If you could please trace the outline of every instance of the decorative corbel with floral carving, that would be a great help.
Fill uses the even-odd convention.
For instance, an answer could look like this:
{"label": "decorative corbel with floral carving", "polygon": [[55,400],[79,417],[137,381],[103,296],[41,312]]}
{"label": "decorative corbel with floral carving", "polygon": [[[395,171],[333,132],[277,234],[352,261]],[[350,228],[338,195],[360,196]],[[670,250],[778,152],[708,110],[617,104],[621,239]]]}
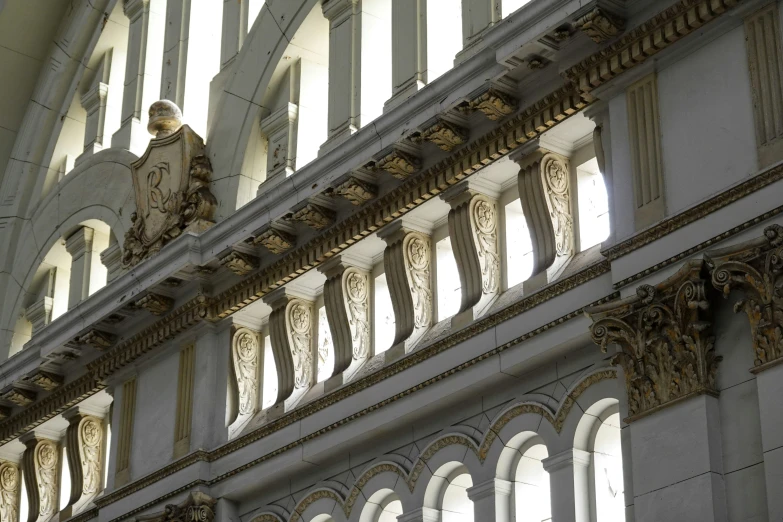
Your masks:
{"label": "decorative corbel with floral carving", "polygon": [[575,27],[581,30],[596,43],[602,43],[620,34],[625,26],[625,20],[618,16],[608,12],[600,7],[596,7],[591,11],[578,19],[575,23]]}
{"label": "decorative corbel with floral carving", "polygon": [[162,512],[135,517],[136,522],[213,522],[215,515],[214,511],[217,500],[202,492],[198,491],[192,491],[184,501],[178,504],[167,504]]}
{"label": "decorative corbel with floral carving", "polygon": [[735,312],[744,311],[749,319],[755,356],[754,363],[756,367],[754,371],[760,371],[771,364],[783,361],[783,226],[774,224],[765,228],[763,236],[740,244],[705,253],[705,257],[713,284],[727,299],[733,290],[739,290],[744,293],[744,297],[736,301],[734,308]]}
{"label": "decorative corbel with floral carving", "polygon": [[173,306],[174,302],[172,298],[151,292],[135,302],[135,306],[145,309],[154,315],[160,316],[170,311]]}
{"label": "decorative corbel with floral carving", "polygon": [[249,274],[259,266],[259,261],[257,257],[249,254],[234,250],[220,260],[220,264],[229,269],[230,271],[239,276],[243,276]]}
{"label": "decorative corbel with floral carving", "polygon": [[273,254],[281,254],[291,249],[296,244],[296,236],[284,231],[273,228],[270,228],[253,239],[254,244],[263,246]]}
{"label": "decorative corbel with floral carving", "polygon": [[27,522],[25,521],[19,521],[19,503],[21,479],[18,466],[11,462],[4,461],[0,463],[0,522]]}
{"label": "decorative corbel with floral carving", "polygon": [[586,309],[585,313],[593,322],[590,329],[593,341],[605,352],[609,344],[618,344],[621,350],[611,359],[613,364],[623,366],[631,421],[672,403],[700,394],[718,395],[715,380],[718,364],[722,358],[715,354],[707,282],[702,278],[703,263],[700,259],[687,263],[673,276],[655,286],[639,285],[635,296]]}

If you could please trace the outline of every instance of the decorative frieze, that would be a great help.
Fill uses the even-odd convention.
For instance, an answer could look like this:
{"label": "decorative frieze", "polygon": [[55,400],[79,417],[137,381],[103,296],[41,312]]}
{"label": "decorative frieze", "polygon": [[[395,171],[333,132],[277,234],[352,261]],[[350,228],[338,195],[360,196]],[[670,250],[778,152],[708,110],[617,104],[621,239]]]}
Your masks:
{"label": "decorative frieze", "polygon": [[621,33],[625,26],[625,19],[611,13],[600,7],[595,7],[592,11],[581,17],[574,24],[576,28],[581,30],[596,43],[602,43],[615,37]]}
{"label": "decorative frieze", "polygon": [[102,490],[103,482],[102,464],[104,460],[102,456],[104,432],[103,420],[78,409],[69,411],[65,416],[69,423],[66,433],[66,441],[68,465],[70,471],[71,489],[68,505],[72,513],[85,505],[91,500]]}
{"label": "decorative frieze", "polygon": [[715,354],[707,282],[702,278],[703,261],[695,260],[687,263],[673,276],[655,286],[642,285],[637,288],[636,295],[618,301],[587,308],[584,312],[594,321],[590,329],[593,341],[606,353],[609,344],[616,344],[621,348],[611,361],[624,369],[630,421],[650,413],[664,406],[700,394],[718,395],[715,381],[718,365],[722,358]]}
{"label": "decorative frieze", "polygon": [[154,136],[142,157],[131,165],[135,195],[136,211],[131,216],[132,225],[125,235],[122,264],[123,268],[131,268],[143,260],[155,254],[168,243],[188,231],[201,233],[212,225],[217,202],[209,188],[212,173],[210,161],[206,155],[203,140],[186,125],[181,125],[182,114],[178,107],[168,100],[154,102],[150,108],[149,130]]}
{"label": "decorative frieze", "polygon": [[662,162],[658,108],[657,82],[655,75],[651,74],[630,86],[626,93],[628,116],[628,129],[634,192],[635,208],[634,220],[636,229],[640,230],[664,218],[665,214],[664,182]]}
{"label": "decorative frieze", "polygon": [[274,254],[281,254],[291,249],[296,244],[296,238],[293,234],[274,228],[270,228],[253,239],[254,244],[263,246],[269,251]]}
{"label": "decorative frieze", "polygon": [[467,130],[444,120],[441,120],[425,130],[421,134],[421,139],[433,143],[441,149],[448,152],[452,150],[456,147],[463,144],[467,141]]}
{"label": "decorative frieze", "polygon": [[229,269],[230,271],[239,276],[243,276],[248,274],[257,269],[259,265],[259,261],[257,257],[246,253],[240,252],[236,250],[232,250],[228,255],[220,259],[220,264]]}
{"label": "decorative frieze", "polygon": [[182,348],[179,355],[179,367],[177,385],[176,411],[174,437],[174,458],[178,458],[190,452],[190,439],[192,423],[193,405],[193,396],[196,366],[196,350],[195,345],[191,343]]}
{"label": "decorative frieze", "polygon": [[234,375],[236,382],[236,398],[237,416],[243,419],[253,415],[257,410],[259,402],[258,397],[259,388],[261,338],[259,333],[248,328],[240,327],[235,330],[232,337],[232,356]]}
{"label": "decorative frieze", "polygon": [[770,364],[783,361],[783,227],[775,224],[765,228],[763,236],[740,244],[705,253],[707,265],[711,273],[712,283],[727,299],[733,291],[739,290],[741,297],[735,303],[734,308],[735,312],[745,312],[749,320],[755,355],[754,364],[759,372]]}
{"label": "decorative frieze", "polygon": [[356,369],[370,355],[370,278],[367,270],[353,265],[339,255],[322,265],[318,269],[327,276],[327,280],[324,286],[324,302],[335,353],[334,376],[351,368]]}
{"label": "decorative frieze", "polygon": [[32,433],[22,439],[26,447],[22,459],[22,472],[25,482],[28,500],[28,517],[27,522],[45,522],[51,519],[58,511],[59,478],[59,462],[60,448],[56,442]]}
{"label": "decorative frieze", "polygon": [[19,520],[19,505],[21,485],[21,478],[20,471],[17,465],[11,462],[3,461],[0,464],[0,522],[27,522]]}
{"label": "decorative frieze", "polygon": [[422,233],[403,228],[402,222],[396,222],[382,230],[380,236],[388,243],[384,253],[384,267],[395,317],[395,336],[392,346],[404,343],[406,352],[411,350],[415,344],[433,323],[433,299],[431,287],[431,244],[430,237]]}
{"label": "decorative frieze", "polygon": [[511,114],[516,110],[518,105],[516,100],[512,96],[494,88],[491,88],[484,93],[476,97],[458,108],[464,112],[468,113],[479,111],[492,121],[497,121]]}
{"label": "decorative frieze", "polygon": [[375,163],[374,168],[384,170],[390,173],[391,175],[400,180],[405,180],[421,168],[420,160],[412,154],[401,150],[396,149],[379,160]]}
{"label": "decorative frieze", "polygon": [[172,309],[174,302],[173,298],[150,292],[136,302],[135,305],[148,311],[152,314],[158,316],[162,316]]}
{"label": "decorative frieze", "polygon": [[463,183],[445,192],[442,197],[452,206],[448,216],[448,226],[461,284],[461,303],[458,313],[473,309],[470,320],[480,315],[500,292],[500,260],[499,251],[497,205],[493,199],[470,188],[469,183]]}
{"label": "decorative frieze", "polygon": [[335,194],[343,197],[357,207],[377,197],[377,187],[356,177],[350,176],[348,179],[335,188]]}
{"label": "decorative frieze", "polygon": [[307,205],[293,214],[292,219],[299,221],[318,231],[322,230],[330,226],[334,223],[336,215],[334,211],[320,205],[313,203],[308,203]]}

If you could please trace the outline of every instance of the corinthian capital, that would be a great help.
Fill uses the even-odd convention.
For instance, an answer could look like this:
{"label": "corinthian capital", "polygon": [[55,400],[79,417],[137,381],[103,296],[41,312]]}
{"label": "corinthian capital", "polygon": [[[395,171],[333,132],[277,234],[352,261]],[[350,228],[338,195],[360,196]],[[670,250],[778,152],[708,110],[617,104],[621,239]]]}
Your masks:
{"label": "corinthian capital", "polygon": [[783,226],[775,224],[765,228],[763,236],[740,244],[706,253],[707,265],[711,273],[712,283],[727,299],[733,290],[739,290],[744,293],[743,298],[737,300],[734,307],[735,312],[745,311],[750,323],[752,340],[755,353],[755,371],[760,371],[783,360]]}
{"label": "corinthian capital", "polygon": [[605,352],[609,344],[616,344],[621,348],[612,360],[613,364],[623,366],[629,405],[630,421],[670,404],[700,394],[718,395],[714,379],[721,357],[715,354],[706,281],[702,277],[703,261],[689,261],[672,277],[655,286],[641,285],[634,296],[586,309],[585,313],[592,319],[591,333],[593,341]]}

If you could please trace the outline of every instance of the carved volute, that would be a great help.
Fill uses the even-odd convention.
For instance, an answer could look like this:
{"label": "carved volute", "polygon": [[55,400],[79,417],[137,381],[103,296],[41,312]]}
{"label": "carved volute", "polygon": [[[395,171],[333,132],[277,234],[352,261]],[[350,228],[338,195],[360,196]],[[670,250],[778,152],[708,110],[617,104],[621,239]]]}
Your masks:
{"label": "carved volute", "polygon": [[712,283],[727,299],[735,289],[744,293],[744,297],[737,300],[734,306],[735,312],[743,311],[749,319],[753,345],[755,353],[754,362],[757,370],[763,369],[766,365],[780,361],[783,357],[783,226],[775,224],[765,228],[763,236],[737,245],[709,252],[705,256],[711,275]]}
{"label": "carved volute", "polygon": [[190,493],[184,501],[178,504],[167,504],[162,512],[155,513],[148,515],[139,516],[134,519],[139,522],[213,522],[215,515],[214,511],[217,500],[202,492],[195,491]]}
{"label": "carved volute", "polygon": [[675,275],[655,286],[645,285],[638,287],[635,296],[586,309],[585,314],[594,321],[590,329],[593,341],[605,352],[609,344],[619,345],[620,351],[612,358],[612,363],[624,369],[631,421],[671,403],[699,394],[717,395],[715,377],[721,357],[715,354],[707,282],[702,278],[703,261],[687,262]]}

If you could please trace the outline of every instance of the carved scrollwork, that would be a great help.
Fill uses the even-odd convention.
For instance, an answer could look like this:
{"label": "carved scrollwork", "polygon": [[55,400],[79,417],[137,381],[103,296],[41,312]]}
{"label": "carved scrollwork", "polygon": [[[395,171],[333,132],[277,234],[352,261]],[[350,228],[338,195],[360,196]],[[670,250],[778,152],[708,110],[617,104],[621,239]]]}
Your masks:
{"label": "carved scrollwork", "polygon": [[368,279],[366,274],[358,271],[350,271],[344,279],[345,289],[344,289],[347,299],[348,319],[352,334],[353,358],[357,360],[366,357],[369,352],[370,336],[368,288]]}
{"label": "carved scrollwork", "polygon": [[138,522],[212,522],[215,516],[214,509],[217,501],[209,496],[199,491],[192,492],[184,501],[179,504],[167,504],[162,512],[135,517]]}
{"label": "carved scrollwork", "polygon": [[101,445],[103,437],[103,429],[99,419],[87,417],[81,421],[80,432],[81,443],[80,450],[83,479],[83,484],[82,491],[85,496],[91,496],[98,493],[101,485]]}
{"label": "carved scrollwork", "polygon": [[220,260],[221,265],[226,267],[235,274],[239,276],[247,275],[258,267],[258,258],[249,254],[237,251],[232,251],[230,254]]}
{"label": "carved scrollwork", "polygon": [[581,30],[596,43],[601,43],[610,39],[618,35],[625,28],[625,20],[618,16],[608,12],[600,7],[596,7],[587,14],[578,19],[575,23],[575,27]]}
{"label": "carved scrollwork", "polygon": [[375,168],[384,170],[388,172],[397,179],[404,180],[421,168],[420,160],[411,154],[399,150],[395,150],[376,163]]}
{"label": "carved scrollwork", "polygon": [[174,301],[172,298],[158,294],[152,293],[147,294],[135,303],[136,306],[147,310],[154,315],[160,316],[165,314],[173,307]]}
{"label": "carved scrollwork", "polygon": [[232,347],[233,361],[238,393],[238,415],[249,415],[256,412],[258,387],[259,359],[259,338],[257,333],[246,328],[240,328],[234,333]]}
{"label": "carved scrollwork", "polygon": [[58,453],[56,443],[49,441],[41,441],[35,449],[35,469],[38,487],[39,505],[39,519],[46,520],[55,514],[57,509],[57,482],[58,460]]}
{"label": "carved scrollwork", "polygon": [[546,195],[555,235],[557,256],[567,256],[573,255],[574,243],[573,218],[571,212],[569,170],[565,159],[553,154],[546,154],[541,161],[541,172],[546,190]]}
{"label": "carved scrollwork", "polygon": [[322,230],[333,224],[335,219],[335,212],[320,205],[310,203],[293,215],[293,219],[304,223],[316,230]]}
{"label": "carved scrollwork", "polygon": [[306,388],[311,384],[312,378],[313,365],[311,348],[312,330],[312,314],[310,306],[299,300],[294,300],[289,308],[288,322],[290,327],[290,331],[291,349],[293,358],[295,379],[294,383],[296,388]]}
{"label": "carved scrollwork", "polygon": [[491,202],[482,197],[473,199],[473,217],[475,225],[476,241],[476,247],[481,269],[482,279],[482,293],[487,294],[494,294],[500,289],[500,262],[498,252],[497,223],[495,208]]}
{"label": "carved scrollwork", "polygon": [[406,239],[405,252],[408,270],[408,279],[413,300],[414,318],[414,328],[426,328],[430,326],[432,319],[432,293],[430,287],[430,246],[427,240],[415,234],[411,234]]}
{"label": "carved scrollwork", "polygon": [[350,177],[335,189],[335,193],[343,197],[357,207],[377,197],[377,188],[369,183],[367,183],[355,177]]}
{"label": "carved scrollwork", "polygon": [[644,285],[637,288],[637,295],[615,302],[586,309],[586,313],[593,321],[591,328],[592,339],[605,352],[609,344],[617,344],[622,349],[612,359],[613,364],[622,366],[625,376],[631,419],[676,401],[698,394],[706,393],[716,395],[715,378],[718,365],[722,358],[715,353],[706,281],[700,277],[702,261],[694,261],[687,264],[675,275],[656,286]]}
{"label": "carved scrollwork", "polygon": [[783,358],[783,226],[775,224],[766,228],[762,237],[734,246],[710,252],[705,255],[713,286],[727,299],[733,290],[744,291],[744,298],[737,300],[734,306],[735,312],[744,311],[749,320],[755,354],[754,365],[759,367],[777,360]]}
{"label": "carved scrollwork", "polygon": [[254,239],[254,244],[259,244],[263,246],[273,254],[282,254],[293,247],[297,239],[291,234],[275,229],[269,229]]}
{"label": "carved scrollwork", "polygon": [[441,149],[448,152],[456,147],[465,143],[467,139],[467,132],[462,128],[445,121],[441,121],[421,132],[421,139],[433,143]]}
{"label": "carved scrollwork", "polygon": [[19,521],[18,501],[19,503],[20,476],[18,466],[9,462],[3,462],[0,466],[0,522],[24,522],[26,521]]}
{"label": "carved scrollwork", "polygon": [[484,114],[487,118],[493,121],[499,120],[513,113],[517,107],[517,101],[509,95],[490,87],[488,91],[480,95],[461,107],[459,108],[464,112],[470,113],[477,110]]}

